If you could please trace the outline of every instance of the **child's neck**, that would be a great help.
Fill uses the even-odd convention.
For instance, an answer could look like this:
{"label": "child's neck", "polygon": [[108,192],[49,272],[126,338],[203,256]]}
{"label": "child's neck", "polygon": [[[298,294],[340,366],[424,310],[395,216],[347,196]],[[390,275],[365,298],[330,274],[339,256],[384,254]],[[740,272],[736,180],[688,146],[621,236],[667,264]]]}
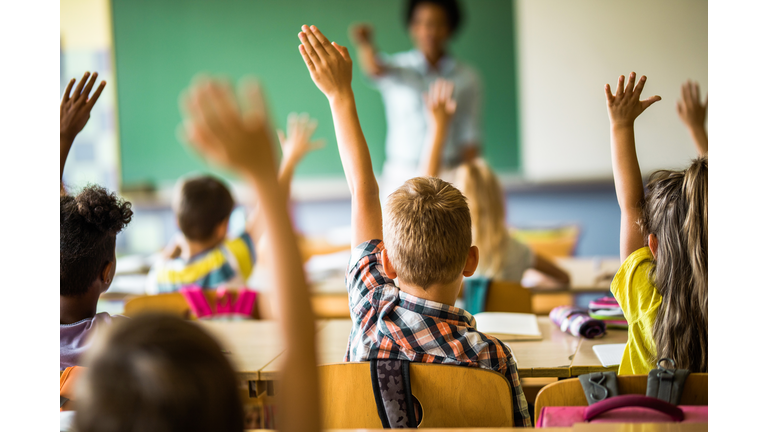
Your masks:
{"label": "child's neck", "polygon": [[85,319],[93,318],[96,314],[97,305],[100,293],[96,290],[91,289],[84,296],[60,296],[60,324],[72,324]]}
{"label": "child's neck", "polygon": [[447,284],[436,284],[431,286],[426,290],[422,287],[406,283],[399,281],[399,288],[408,294],[427,300],[436,302],[447,305],[454,306],[457,298],[459,289],[461,285],[461,278],[458,281]]}
{"label": "child's neck", "polygon": [[181,247],[181,256],[184,260],[188,260],[200,253],[204,252],[217,246],[225,239],[223,238],[215,238],[208,241],[192,241],[186,238]]}

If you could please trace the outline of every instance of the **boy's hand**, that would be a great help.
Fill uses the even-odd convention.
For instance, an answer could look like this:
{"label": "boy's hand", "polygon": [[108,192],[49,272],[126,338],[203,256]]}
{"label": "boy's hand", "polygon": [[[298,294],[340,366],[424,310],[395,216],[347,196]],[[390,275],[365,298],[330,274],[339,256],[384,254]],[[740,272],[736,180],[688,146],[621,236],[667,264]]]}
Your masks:
{"label": "boy's hand", "polygon": [[677,111],[684,124],[690,129],[699,128],[703,129],[707,114],[708,96],[702,105],[700,101],[700,92],[698,83],[694,83],[689,80],[681,86],[681,99],[677,103]]}
{"label": "boy's hand", "polygon": [[299,47],[300,52],[310,73],[312,79],[317,86],[326,96],[330,100],[352,93],[351,85],[352,73],[352,60],[346,48],[328,40],[314,25],[310,28],[305,25],[299,35],[302,43]]}
{"label": "boy's hand", "polygon": [[265,104],[260,87],[255,81],[245,82],[239,87],[244,105],[242,111],[238,105],[232,89],[228,83],[201,76],[182,96],[181,106],[185,138],[199,151],[219,164],[237,170],[244,174],[257,176],[261,174],[274,173],[271,130]]}
{"label": "boy's hand", "polygon": [[74,78],[70,81],[64,92],[60,106],[60,137],[71,145],[75,137],[84,127],[90,117],[90,113],[92,109],[106,85],[106,81],[102,81],[96,90],[89,99],[89,96],[99,74],[94,72],[88,81],[90,73],[86,71],[72,95],[70,93],[76,81]]}
{"label": "boy's hand", "polygon": [[454,85],[452,81],[438,79],[430,85],[429,93],[424,95],[430,118],[433,124],[440,129],[448,126],[456,110],[456,101],[452,96]]}
{"label": "boy's hand", "polygon": [[290,113],[288,117],[287,126],[287,138],[283,130],[277,130],[278,136],[282,150],[284,163],[297,163],[309,152],[322,148],[325,144],[325,140],[319,140],[311,141],[311,138],[317,126],[317,119],[311,119],[307,113],[303,113],[299,115],[295,113]]}
{"label": "boy's hand", "polygon": [[626,88],[624,88],[624,75],[619,77],[616,95],[612,94],[609,84],[606,84],[605,89],[609,117],[613,128],[629,127],[633,126],[635,120],[644,110],[657,101],[661,100],[661,96],[654,96],[645,100],[640,101],[640,96],[646,80],[645,76],[641,77],[636,87],[635,80],[636,75],[633,71],[630,75]]}

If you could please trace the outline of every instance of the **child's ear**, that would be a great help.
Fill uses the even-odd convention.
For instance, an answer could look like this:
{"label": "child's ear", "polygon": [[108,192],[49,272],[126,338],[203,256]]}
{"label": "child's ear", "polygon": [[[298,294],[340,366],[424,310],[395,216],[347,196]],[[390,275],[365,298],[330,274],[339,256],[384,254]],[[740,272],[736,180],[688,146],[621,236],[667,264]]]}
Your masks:
{"label": "child's ear", "polygon": [[657,258],[658,244],[658,238],[654,235],[656,234],[649,234],[648,241],[649,247],[654,258],[655,259]]}
{"label": "child's ear", "polygon": [[477,268],[479,261],[479,249],[475,246],[471,246],[464,269],[462,273],[464,277],[469,277],[473,275]]}
{"label": "child's ear", "polygon": [[226,219],[220,223],[216,228],[216,231],[215,231],[217,238],[221,239],[226,237],[228,229],[229,219]]}
{"label": "child's ear", "polygon": [[387,277],[393,280],[397,278],[397,273],[388,257],[387,250],[383,248],[382,253],[382,263],[385,273]]}
{"label": "child's ear", "polygon": [[100,273],[100,278],[103,284],[108,287],[110,284],[114,275],[115,269],[115,261],[111,261],[106,263],[102,269]]}

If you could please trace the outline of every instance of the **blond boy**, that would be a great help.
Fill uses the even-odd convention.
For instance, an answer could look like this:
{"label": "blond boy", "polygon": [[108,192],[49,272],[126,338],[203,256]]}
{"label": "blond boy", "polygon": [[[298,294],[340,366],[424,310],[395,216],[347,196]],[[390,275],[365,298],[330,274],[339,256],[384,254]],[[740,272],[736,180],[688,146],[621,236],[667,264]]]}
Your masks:
{"label": "blond boy", "polygon": [[352,197],[352,244],[357,245],[353,250],[347,275],[347,286],[353,323],[345,361],[362,361],[374,358],[391,358],[475,367],[494,370],[504,374],[512,387],[515,426],[531,426],[527,404],[510,350],[497,339],[478,332],[471,314],[454,306],[463,277],[473,275],[478,262],[478,248],[471,245],[471,221],[465,198],[451,185],[437,178],[417,178],[409,180],[388,198],[382,232],[382,212],[368,148],[358,120],[354,97],[351,87],[352,61],[346,48],[331,42],[315,27],[303,26],[299,36],[301,43],[299,49],[315,84],[327,97],[331,106],[341,159]]}

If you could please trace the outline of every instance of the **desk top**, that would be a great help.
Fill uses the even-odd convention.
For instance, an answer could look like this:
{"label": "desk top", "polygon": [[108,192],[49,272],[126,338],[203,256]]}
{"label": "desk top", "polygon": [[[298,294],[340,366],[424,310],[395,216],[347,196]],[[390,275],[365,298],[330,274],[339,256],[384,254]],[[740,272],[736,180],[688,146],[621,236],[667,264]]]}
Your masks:
{"label": "desk top", "polygon": [[[706,432],[708,429],[708,424],[704,423],[636,423],[632,424],[612,423],[577,423],[572,427],[556,428],[540,428],[535,430],[545,432],[654,432]],[[519,429],[507,428],[433,428],[429,432],[512,432]],[[388,429],[358,429],[354,432],[384,432],[389,431]],[[246,430],[246,432],[278,432],[274,430],[255,429],[253,430]],[[348,432],[349,430],[338,429],[338,430],[329,429],[322,432]],[[417,429],[401,429],[404,431],[417,431]]]}
{"label": "desk top", "polygon": [[576,376],[587,373],[611,371],[618,372],[618,365],[607,368],[603,367],[600,361],[594,352],[593,346],[603,344],[611,344],[626,343],[628,339],[628,331],[621,329],[608,329],[606,333],[603,337],[594,339],[588,339],[582,338],[579,347],[571,365],[571,375]]}
{"label": "desk top", "polygon": [[563,332],[547,317],[536,317],[544,340],[538,341],[516,342],[507,342],[517,363],[519,377],[571,377],[570,368],[571,362],[578,349],[580,339],[569,334]]}

